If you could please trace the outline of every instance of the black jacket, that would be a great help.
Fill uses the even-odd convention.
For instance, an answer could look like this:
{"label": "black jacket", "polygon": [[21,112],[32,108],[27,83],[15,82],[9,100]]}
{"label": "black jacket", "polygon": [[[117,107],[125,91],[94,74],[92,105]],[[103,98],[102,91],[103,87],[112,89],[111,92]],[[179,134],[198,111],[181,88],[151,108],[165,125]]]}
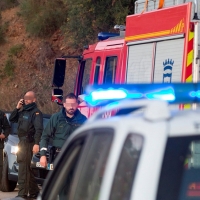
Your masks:
{"label": "black jacket", "polygon": [[37,107],[36,103],[31,103],[33,104],[24,105],[22,110],[16,109],[14,109],[10,116],[9,120],[12,122],[14,122],[18,123],[18,134],[19,138],[21,137],[28,136],[28,134],[33,136],[35,144],[39,144],[41,136],[43,129],[43,117],[42,113]]}
{"label": "black jacket", "polygon": [[[8,121],[6,116],[4,112],[0,110],[0,135],[2,132],[5,136],[5,138],[7,138],[11,130],[11,128]],[[4,139],[0,139],[0,148],[3,148],[4,146]]]}

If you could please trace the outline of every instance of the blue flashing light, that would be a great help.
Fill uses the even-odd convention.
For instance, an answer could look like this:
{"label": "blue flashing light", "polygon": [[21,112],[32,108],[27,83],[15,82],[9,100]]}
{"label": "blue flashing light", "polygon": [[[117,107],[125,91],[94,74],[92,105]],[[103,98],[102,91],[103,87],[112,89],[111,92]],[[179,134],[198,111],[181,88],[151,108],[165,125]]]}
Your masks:
{"label": "blue flashing light", "polygon": [[156,99],[170,101],[174,101],[175,99],[175,93],[173,89],[174,88],[168,88],[166,89],[160,90],[153,92],[148,93],[145,95],[147,99]]}
{"label": "blue flashing light", "polygon": [[86,102],[92,106],[102,105],[114,102],[123,99],[154,99],[167,101],[170,103],[184,104],[189,103],[200,103],[200,83],[175,83],[171,84],[165,83],[164,84],[160,83],[156,83],[152,84],[124,84],[102,85],[98,85],[88,86],[86,90],[87,95]]}
{"label": "blue flashing light", "polygon": [[189,93],[191,97],[195,97],[200,98],[200,91],[198,90],[199,91],[194,92],[196,91],[192,91]]}
{"label": "blue flashing light", "polygon": [[91,93],[92,99],[95,100],[104,100],[105,98],[105,96],[108,100],[111,99],[123,99],[127,97],[127,95],[125,91],[118,89],[120,90],[114,90],[110,89],[106,91],[95,91]]}
{"label": "blue flashing light", "polygon": [[115,37],[121,35],[118,33],[111,33],[105,32],[102,32],[98,33],[98,39],[102,41],[103,40],[105,40],[111,37]]}

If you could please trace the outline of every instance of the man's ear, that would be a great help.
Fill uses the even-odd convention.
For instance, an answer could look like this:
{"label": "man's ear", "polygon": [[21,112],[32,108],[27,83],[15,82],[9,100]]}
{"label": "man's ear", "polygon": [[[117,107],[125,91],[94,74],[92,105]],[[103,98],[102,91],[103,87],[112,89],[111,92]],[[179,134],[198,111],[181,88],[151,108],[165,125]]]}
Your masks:
{"label": "man's ear", "polygon": [[35,99],[34,97],[33,102],[36,102],[36,98]]}

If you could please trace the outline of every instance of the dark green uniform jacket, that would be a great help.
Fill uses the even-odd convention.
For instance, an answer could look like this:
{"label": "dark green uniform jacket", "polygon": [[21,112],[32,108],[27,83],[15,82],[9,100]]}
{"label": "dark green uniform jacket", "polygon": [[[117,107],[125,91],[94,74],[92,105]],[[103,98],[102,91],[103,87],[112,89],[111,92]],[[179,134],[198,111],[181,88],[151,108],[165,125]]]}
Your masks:
{"label": "dark green uniform jacket", "polygon": [[[7,138],[11,130],[9,123],[6,116],[4,112],[0,111],[0,135],[2,132],[5,136],[5,138]],[[4,139],[0,139],[0,148],[3,148],[4,146]]]}
{"label": "dark green uniform jacket", "polygon": [[58,148],[61,148],[71,133],[82,124],[86,121],[87,118],[83,115],[81,113],[79,110],[77,110],[72,118],[67,117],[66,114],[64,106],[61,111],[57,113],[53,114],[46,126],[42,134],[40,146],[40,154],[42,155],[46,155],[47,147],[48,147],[49,139],[51,138],[53,139],[53,143],[52,145]]}
{"label": "dark green uniform jacket", "polygon": [[34,143],[39,145],[40,140],[43,129],[43,116],[41,112],[37,107],[36,103],[31,103],[33,104],[24,105],[22,110],[16,109],[14,109],[10,116],[9,120],[14,123],[18,123],[18,134],[19,138],[26,137],[29,135],[33,136],[34,138]]}

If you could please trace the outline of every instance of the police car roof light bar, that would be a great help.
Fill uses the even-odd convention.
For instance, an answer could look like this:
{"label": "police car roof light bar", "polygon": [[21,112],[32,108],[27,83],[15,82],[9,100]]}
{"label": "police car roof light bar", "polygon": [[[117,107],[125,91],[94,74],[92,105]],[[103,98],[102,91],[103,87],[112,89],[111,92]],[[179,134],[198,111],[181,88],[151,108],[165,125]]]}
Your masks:
{"label": "police car roof light bar", "polygon": [[172,104],[177,104],[196,103],[200,103],[200,83],[175,83],[171,84],[165,83],[155,83],[151,84],[123,84],[101,85],[94,85],[86,87],[86,95],[85,100],[90,106],[94,106],[103,105],[124,99],[148,99],[163,100],[168,102]]}

